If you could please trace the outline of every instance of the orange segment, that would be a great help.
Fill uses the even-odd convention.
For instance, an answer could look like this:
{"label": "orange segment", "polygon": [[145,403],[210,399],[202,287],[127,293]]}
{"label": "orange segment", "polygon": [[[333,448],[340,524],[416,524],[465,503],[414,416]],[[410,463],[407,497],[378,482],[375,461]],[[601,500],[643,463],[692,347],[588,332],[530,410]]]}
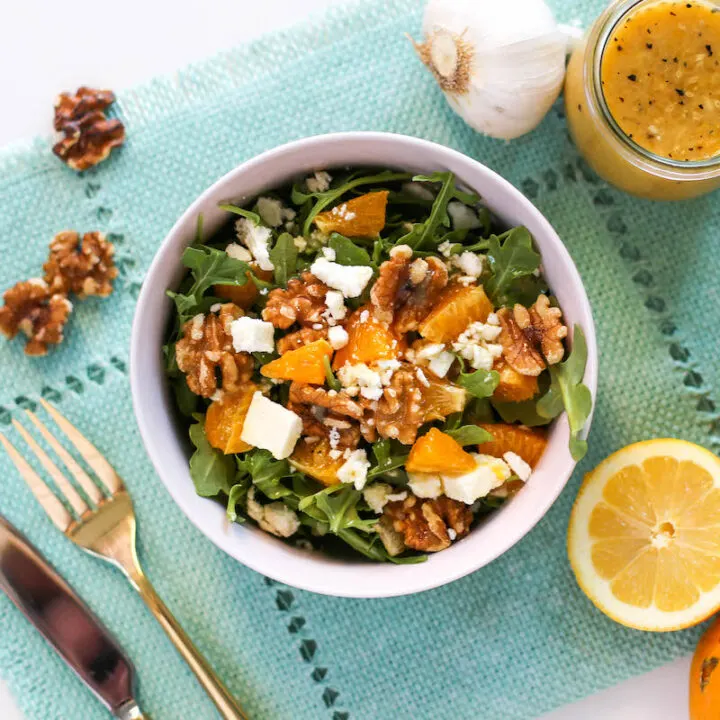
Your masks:
{"label": "orange segment", "polygon": [[463,411],[468,399],[467,392],[462,388],[444,380],[437,379],[428,372],[425,375],[429,385],[420,387],[422,395],[422,405],[424,412],[424,423],[443,419],[454,413]]}
{"label": "orange segment", "polygon": [[484,322],[494,309],[482,286],[465,287],[461,285],[453,285],[445,290],[433,310],[419,326],[419,331],[421,336],[435,343],[447,343],[454,340],[473,322]]}
{"label": "orange segment", "polygon": [[363,363],[369,364],[381,360],[396,359],[405,345],[392,332],[386,323],[382,323],[374,318],[368,305],[357,309],[350,318],[345,328],[348,333],[348,343],[335,354],[333,365],[333,369],[339,369],[346,363],[354,364]]}
{"label": "orange segment", "polygon": [[547,443],[547,437],[545,431],[537,428],[529,428],[503,423],[495,424],[479,424],[479,426],[491,434],[493,439],[478,446],[479,453],[501,458],[507,452],[513,452],[519,456],[532,467],[536,465],[545,450]]}
{"label": "orange segment", "polygon": [[499,373],[499,383],[493,394],[494,399],[504,402],[520,402],[531,399],[539,392],[538,378],[531,376],[521,375],[508,365],[503,362],[499,362],[493,369]]}
{"label": "orange segment", "polygon": [[316,479],[326,486],[336,485],[340,482],[337,476],[338,471],[345,461],[342,455],[337,460],[330,457],[331,448],[327,438],[322,438],[318,441],[310,444],[304,438],[298,443],[289,459],[290,464],[298,470],[307,474]]}
{"label": "orange segment", "polygon": [[422,473],[465,473],[471,471],[476,465],[474,458],[462,448],[459,443],[450,436],[433,427],[429,432],[417,439],[410,451],[406,467],[407,472]]}
{"label": "orange segment", "polygon": [[326,379],[323,357],[331,357],[333,352],[332,348],[326,340],[321,339],[286,353],[261,368],[261,374],[265,377],[276,379],[287,380],[310,384],[323,385]]}
{"label": "orange segment", "polygon": [[[247,309],[254,303],[257,298],[259,293],[255,284],[252,280],[249,272],[246,273],[247,281],[244,285],[240,286],[223,284],[215,285],[212,290],[217,297],[231,301],[239,307],[243,309]],[[272,280],[273,275],[272,271],[263,270],[253,265],[253,274],[259,279],[266,281]]]}
{"label": "orange segment", "polygon": [[720,459],[702,447],[681,440],[653,440],[628,446],[608,458],[586,477],[573,509],[568,534],[568,548],[572,566],[581,588],[600,609],[614,619],[628,626],[648,630],[673,630],[691,626],[701,621],[720,608]]}
{"label": "orange segment", "polygon": [[342,203],[328,211],[320,213],[315,217],[314,221],[319,230],[325,233],[337,232],[347,237],[376,237],[385,226],[388,191],[377,191],[362,195]]}
{"label": "orange segment", "polygon": [[239,453],[249,450],[253,447],[240,439],[246,415],[254,394],[258,387],[250,383],[233,394],[226,394],[219,400],[213,401],[207,411],[205,421],[205,432],[208,442],[214,447],[221,450],[226,454]]}

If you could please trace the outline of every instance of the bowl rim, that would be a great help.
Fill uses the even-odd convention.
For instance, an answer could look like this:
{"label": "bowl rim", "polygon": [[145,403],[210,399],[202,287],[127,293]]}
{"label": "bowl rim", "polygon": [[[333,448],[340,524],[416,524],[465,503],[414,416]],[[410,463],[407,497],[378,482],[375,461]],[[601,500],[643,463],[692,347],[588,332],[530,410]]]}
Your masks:
{"label": "bowl rim", "polygon": [[[351,131],[310,136],[289,142],[263,152],[245,161],[219,178],[197,196],[172,226],[157,249],[146,273],[133,316],[130,343],[130,378],[133,408],[145,450],[164,486],[188,519],[215,545],[246,566],[279,582],[308,591],[339,597],[362,598],[394,597],[422,592],[453,582],[485,566],[514,546],[542,519],[565,487],[577,464],[571,459],[559,474],[557,483],[542,494],[527,522],[507,527],[503,539],[478,562],[468,561],[436,566],[434,576],[427,573],[408,574],[408,570],[429,565],[394,565],[383,563],[351,564],[359,577],[365,568],[392,568],[405,582],[401,584],[370,583],[366,586],[356,582],[351,588],[332,580],[334,566],[326,556],[310,554],[279,541],[258,529],[251,529],[282,545],[292,564],[303,565],[302,558],[328,564],[326,577],[309,579],[301,570],[289,571],[284,567],[270,567],[251,552],[243,551],[242,544],[237,541],[239,526],[223,527],[221,521],[210,526],[198,516],[197,503],[210,502],[221,507],[216,501],[192,495],[196,502],[185,501],[177,489],[177,477],[169,477],[164,468],[163,450],[155,440],[148,402],[142,392],[141,373],[143,361],[143,311],[153,290],[152,281],[164,262],[166,254],[176,246],[185,247],[192,240],[179,236],[190,219],[194,221],[201,208],[214,199],[216,203],[227,198],[219,192],[237,178],[270,161],[293,155],[300,150],[316,150],[328,143],[398,143],[421,153],[431,153],[440,166],[458,163],[466,166],[530,213],[536,226],[532,234],[537,244],[549,244],[560,259],[576,298],[588,349],[588,358],[584,379],[593,396],[593,407],[583,432],[584,438],[588,435],[597,401],[598,358],[595,328],[589,300],[579,273],[566,247],[549,221],[517,188],[496,172],[468,155],[434,142],[402,134],[370,131]],[[454,546],[430,558],[449,557]],[[568,426],[564,413],[554,424]],[[536,239],[537,227],[541,227],[543,238],[541,243]],[[303,172],[289,167],[287,177]],[[481,533],[477,527],[464,542]],[[547,456],[553,440],[552,436],[546,451]],[[497,519],[502,510],[489,517]],[[187,479],[192,483],[187,466]],[[345,567],[352,563],[340,562]]]}

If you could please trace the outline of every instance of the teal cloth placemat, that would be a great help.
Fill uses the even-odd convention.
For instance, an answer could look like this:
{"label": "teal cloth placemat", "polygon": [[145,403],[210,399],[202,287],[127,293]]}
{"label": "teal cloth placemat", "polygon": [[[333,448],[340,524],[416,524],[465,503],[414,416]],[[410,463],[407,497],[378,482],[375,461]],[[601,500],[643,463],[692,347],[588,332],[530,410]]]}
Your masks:
{"label": "teal cloth placemat", "polygon": [[[43,396],[51,399],[110,459],[126,481],[137,506],[141,556],[161,595],[254,719],[394,720],[400,718],[530,718],[691,651],[700,630],[664,635],[645,634],[620,627],[596,611],[576,586],[566,558],[565,541],[568,513],[582,475],[612,451],[632,441],[655,436],[684,437],[716,450],[720,445],[716,356],[720,341],[719,251],[720,209],[717,195],[675,205],[636,201],[605,185],[585,166],[568,138],[560,102],[535,133],[509,144],[480,137],[455,117],[412,51],[403,33],[419,34],[421,4],[415,0],[372,0],[331,12],[314,24],[272,36],[121,95],[116,106],[127,127],[128,144],[95,170],[80,176],[59,164],[46,140],[0,153],[0,288],[38,272],[53,234],[67,227],[113,233],[121,275],[112,298],[78,303],[65,345],[44,359],[26,359],[20,342],[0,344],[0,429],[6,430],[11,416]],[[127,371],[130,322],[144,271],[169,227],[200,191],[243,160],[288,140],[318,133],[354,129],[388,130],[428,138],[465,152],[503,174],[539,206],[566,242],[586,283],[598,328],[601,374],[590,451],[559,500],[535,530],[507,554],[479,572],[449,586],[412,597],[375,601],[326,598],[275,584],[236,563],[211,545],[180,513],[146,460],[132,415]],[[214,718],[214,710],[143,605],[118,574],[60,538],[4,455],[0,455],[0,510],[29,535],[119,637],[139,669],[141,701],[156,720]],[[4,597],[0,596],[0,669],[29,719],[104,718],[106,714]],[[589,21],[603,7],[601,0],[555,0],[559,19]]]}

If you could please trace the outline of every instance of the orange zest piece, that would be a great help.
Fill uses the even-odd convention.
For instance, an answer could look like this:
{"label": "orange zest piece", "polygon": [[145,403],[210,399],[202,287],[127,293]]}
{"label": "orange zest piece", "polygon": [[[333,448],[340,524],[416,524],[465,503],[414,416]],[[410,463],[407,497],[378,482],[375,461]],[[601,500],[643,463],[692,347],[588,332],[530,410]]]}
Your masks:
{"label": "orange zest piece", "polygon": [[[235,285],[221,284],[213,286],[213,291],[216,296],[222,299],[229,300],[242,309],[247,309],[254,303],[260,293],[251,278],[251,272],[246,273],[247,280],[245,284],[241,286]],[[263,270],[258,267],[253,267],[252,272],[258,279],[266,281],[272,280],[273,275],[272,271]]]}
{"label": "orange zest piece", "polygon": [[499,383],[493,394],[493,398],[503,402],[520,402],[531,399],[539,392],[538,378],[520,374],[508,365],[503,362],[495,365],[494,369],[499,373],[500,378]]}
{"label": "orange zest piece", "polygon": [[459,474],[471,471],[476,465],[475,459],[452,437],[433,427],[429,432],[417,439],[411,448],[405,468],[408,472],[429,473],[455,473]]}
{"label": "orange zest piece", "polygon": [[253,447],[241,439],[244,422],[253,396],[257,388],[254,384],[249,383],[233,394],[226,394],[219,400],[213,401],[207,411],[205,421],[205,433],[209,444],[227,454],[246,452]]}
{"label": "orange zest piece", "polygon": [[313,219],[319,230],[325,233],[337,232],[347,237],[376,237],[385,226],[388,191],[377,191],[362,195],[342,203],[328,211],[320,213]]}
{"label": "orange zest piece", "polygon": [[261,374],[265,377],[276,379],[287,380],[310,384],[323,385],[326,379],[323,357],[332,357],[333,349],[326,340],[321,339],[286,353],[261,368]]}
{"label": "orange zest piece", "polygon": [[336,473],[346,461],[342,455],[337,460],[330,457],[331,448],[328,439],[324,437],[317,442],[309,444],[304,439],[297,443],[295,449],[289,459],[290,464],[298,470],[311,476],[326,486],[337,485],[340,481]]}
{"label": "orange zest piece", "polygon": [[488,432],[493,436],[492,440],[478,445],[478,452],[500,458],[507,452],[514,452],[532,467],[536,465],[545,450],[547,443],[547,437],[545,431],[537,428],[527,428],[505,423],[479,424],[480,427]]}
{"label": "orange zest piece", "polygon": [[381,360],[396,359],[404,346],[392,332],[386,323],[382,323],[374,318],[369,307],[365,306],[355,311],[349,320],[345,328],[348,333],[348,343],[336,353],[333,364],[333,369],[339,369],[347,363],[353,364],[364,363],[368,364]]}
{"label": "orange zest piece", "polygon": [[489,314],[493,311],[493,307],[482,286],[475,286],[465,287],[461,285],[454,285],[446,289],[435,307],[418,328],[421,336],[435,343],[446,343],[454,340],[473,322],[485,322]]}

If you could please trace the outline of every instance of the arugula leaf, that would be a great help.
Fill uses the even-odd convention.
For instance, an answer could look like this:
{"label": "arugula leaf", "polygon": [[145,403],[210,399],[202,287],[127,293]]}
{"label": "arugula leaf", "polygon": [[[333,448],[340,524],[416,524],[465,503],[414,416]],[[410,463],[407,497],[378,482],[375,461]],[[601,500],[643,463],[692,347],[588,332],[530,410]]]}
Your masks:
{"label": "arugula leaf", "polygon": [[294,243],[293,237],[288,233],[282,233],[278,238],[275,244],[269,252],[269,256],[270,260],[274,266],[274,280],[277,286],[286,287],[289,279],[296,274],[298,251]]}
{"label": "arugula leaf", "polygon": [[334,485],[300,501],[299,509],[305,512],[313,504],[326,516],[330,531],[337,535],[342,529],[352,528],[366,532],[371,532],[377,522],[377,518],[366,520],[361,519],[357,511],[357,505],[363,494],[351,485]]}
{"label": "arugula leaf", "polygon": [[375,184],[382,184],[395,181],[407,180],[411,177],[410,173],[395,172],[386,170],[374,175],[363,176],[354,178],[337,187],[323,192],[309,193],[302,192],[297,186],[293,187],[291,198],[293,203],[297,205],[302,205],[314,198],[317,200],[308,213],[303,224],[303,232],[305,236],[309,235],[314,218],[327,207],[351,190],[362,185]]}
{"label": "arugula leaf", "polygon": [[240,470],[249,474],[254,485],[269,499],[275,500],[292,496],[293,492],[280,481],[292,475],[291,469],[287,460],[275,460],[268,450],[255,449],[245,453],[244,458],[237,460],[237,465]]}
{"label": "arugula leaf", "polygon": [[196,231],[195,236],[194,245],[203,245],[204,229],[204,217],[203,213],[199,213],[196,220]]}
{"label": "arugula leaf", "polygon": [[543,426],[549,424],[552,420],[559,412],[554,415],[548,416],[541,415],[538,409],[538,405],[543,398],[542,397],[538,400],[532,399],[519,402],[502,402],[493,400],[492,405],[505,423],[519,423],[529,427]]}
{"label": "arugula leaf", "polygon": [[477,398],[473,397],[467,404],[463,413],[463,418],[466,423],[495,423],[495,418],[490,399],[488,398]]}
{"label": "arugula leaf", "polygon": [[236,509],[237,504],[240,503],[247,493],[249,487],[249,483],[247,477],[243,477],[239,482],[232,486],[228,495],[228,499],[226,507],[226,515],[229,521],[241,523],[245,522],[245,518],[237,514]]}
{"label": "arugula leaf", "polygon": [[329,356],[325,355],[323,358],[323,364],[327,383],[330,389],[338,392],[342,390],[342,386],[339,380],[335,376],[331,367]]}
{"label": "arugula leaf", "polygon": [[488,371],[483,369],[479,369],[472,372],[467,372],[461,371],[455,382],[460,386],[464,388],[473,396],[477,398],[483,398],[490,397],[497,387],[499,383],[499,374],[495,371]]}
{"label": "arugula leaf", "polygon": [[204,429],[204,416],[198,416],[199,422],[192,425],[189,429],[190,440],[196,448],[189,461],[190,473],[194,483],[197,494],[203,497],[216,497],[220,492],[229,493],[235,474],[235,468],[231,457],[212,447],[207,440]]}
{"label": "arugula leaf", "polygon": [[330,238],[328,244],[331,249],[335,251],[336,257],[335,262],[341,265],[348,266],[371,266],[372,262],[369,254],[365,249],[356,245],[353,241],[346,237],[337,233],[333,233]]}
{"label": "arugula leaf", "polygon": [[257,226],[263,224],[260,215],[256,213],[232,204],[220,204],[217,206],[221,209],[243,217],[247,219]]}
{"label": "arugula leaf", "polygon": [[480,197],[476,193],[463,191],[457,188],[455,188],[453,195],[453,199],[456,199],[464,204],[474,208],[480,201]]}
{"label": "arugula leaf", "polygon": [[198,400],[198,396],[193,393],[189,388],[184,374],[169,378],[170,382],[178,409],[183,416],[190,417],[197,410]]}
{"label": "arugula leaf", "polygon": [[491,441],[493,436],[484,429],[474,425],[466,425],[455,429],[443,431],[455,439],[461,446],[471,445],[475,445]]}
{"label": "arugula leaf", "polygon": [[592,398],[589,388],[582,383],[587,361],[587,345],[582,328],[576,325],[574,329],[572,350],[566,361],[550,367],[551,385],[547,393],[538,403],[537,410],[540,415],[554,417],[551,413],[555,412],[560,404],[567,414],[571,433],[570,446],[572,457],[577,461],[583,458],[587,450],[587,442],[579,438],[580,434],[590,414],[592,407]]}
{"label": "arugula leaf", "polygon": [[455,191],[454,174],[450,172],[436,172],[429,176],[417,175],[413,177],[413,181],[441,183],[441,187],[435,199],[427,220],[422,223],[415,223],[412,230],[398,240],[398,244],[405,244],[416,250],[420,250],[426,242],[435,238],[435,244],[439,244],[440,240],[434,237],[441,225],[448,227],[450,222],[447,210],[448,204],[454,196]]}
{"label": "arugula leaf", "polygon": [[[499,237],[491,236],[488,241],[488,261],[493,275],[483,285],[494,305],[508,306],[520,301],[518,294],[521,290],[524,297],[528,291],[528,284],[535,285],[533,273],[540,267],[541,256],[534,250],[531,235],[525,227],[517,227],[508,232],[502,244]],[[537,298],[536,293],[531,301]],[[529,291],[532,296],[533,287]]]}
{"label": "arugula leaf", "polygon": [[402,452],[402,445],[389,439],[384,439],[373,444],[372,448],[377,464],[369,469],[367,474],[368,480],[376,478],[404,466],[410,453]]}

